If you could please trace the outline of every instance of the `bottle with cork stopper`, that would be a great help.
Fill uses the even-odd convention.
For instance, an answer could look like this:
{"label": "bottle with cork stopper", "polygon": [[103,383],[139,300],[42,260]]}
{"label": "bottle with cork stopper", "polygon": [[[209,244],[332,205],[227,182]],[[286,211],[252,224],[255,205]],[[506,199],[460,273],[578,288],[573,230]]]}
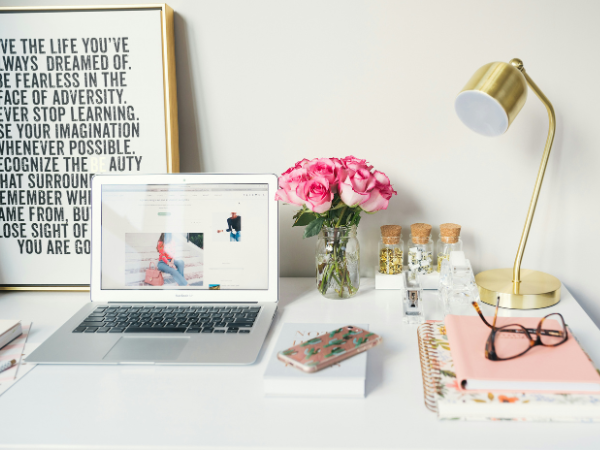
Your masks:
{"label": "bottle with cork stopper", "polygon": [[440,224],[440,238],[437,243],[437,272],[441,271],[442,260],[449,259],[451,251],[462,251],[462,241],[460,238],[461,226],[453,223]]}
{"label": "bottle with cork stopper", "polygon": [[409,239],[408,252],[409,280],[415,280],[418,274],[428,274],[432,272],[432,260],[434,245],[431,236],[431,232],[432,226],[424,223],[416,223],[411,225],[411,234]]}
{"label": "bottle with cork stopper", "polygon": [[380,227],[381,231],[381,238],[379,244],[379,272],[383,274],[393,275],[402,273],[403,265],[403,259],[404,245],[401,237],[402,227],[398,225],[385,225]]}

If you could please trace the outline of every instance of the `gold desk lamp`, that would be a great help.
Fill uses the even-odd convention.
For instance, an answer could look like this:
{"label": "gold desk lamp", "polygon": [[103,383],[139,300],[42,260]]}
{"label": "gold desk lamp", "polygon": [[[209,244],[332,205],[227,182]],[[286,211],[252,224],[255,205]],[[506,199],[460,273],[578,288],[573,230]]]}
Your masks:
{"label": "gold desk lamp", "polygon": [[489,270],[479,273],[476,277],[481,299],[485,303],[495,305],[499,295],[501,307],[519,309],[534,309],[548,307],[559,302],[561,283],[556,277],[539,271],[521,269],[521,264],[553,141],[555,132],[555,114],[552,105],[525,71],[522,60],[514,58],[509,63],[495,62],[485,65],[476,71],[455,100],[455,110],[462,122],[472,130],[486,136],[497,136],[503,134],[509,127],[525,103],[527,95],[527,84],[531,88],[547,109],[549,117],[549,130],[542,159],[513,268]]}

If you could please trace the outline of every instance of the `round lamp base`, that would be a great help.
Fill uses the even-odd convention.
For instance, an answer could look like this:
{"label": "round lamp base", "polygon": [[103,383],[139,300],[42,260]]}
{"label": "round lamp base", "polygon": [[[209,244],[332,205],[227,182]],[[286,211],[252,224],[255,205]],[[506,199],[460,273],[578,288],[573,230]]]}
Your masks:
{"label": "round lamp base", "polygon": [[500,307],[512,309],[534,309],[545,308],[557,304],[560,300],[560,293],[561,283],[556,277],[542,272],[525,269],[521,269],[521,283],[512,283],[513,268],[506,269],[496,269],[478,273],[475,278],[479,289],[481,301],[492,306],[496,305],[497,299],[500,295]]}

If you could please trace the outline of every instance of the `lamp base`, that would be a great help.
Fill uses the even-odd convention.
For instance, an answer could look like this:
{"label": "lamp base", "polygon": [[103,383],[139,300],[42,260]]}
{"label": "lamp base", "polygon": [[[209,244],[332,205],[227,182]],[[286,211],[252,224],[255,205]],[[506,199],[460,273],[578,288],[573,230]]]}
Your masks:
{"label": "lamp base", "polygon": [[513,268],[488,270],[480,273],[475,277],[479,290],[481,301],[492,306],[496,305],[497,299],[500,295],[500,307],[512,309],[534,309],[545,308],[557,304],[560,300],[560,294],[561,282],[555,277],[543,272],[525,269],[521,269],[521,282],[516,284],[512,282],[513,274]]}

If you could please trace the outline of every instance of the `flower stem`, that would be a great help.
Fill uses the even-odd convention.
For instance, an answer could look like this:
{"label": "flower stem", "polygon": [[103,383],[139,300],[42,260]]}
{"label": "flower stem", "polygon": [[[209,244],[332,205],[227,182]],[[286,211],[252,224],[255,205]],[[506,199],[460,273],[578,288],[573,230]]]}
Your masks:
{"label": "flower stem", "polygon": [[339,227],[341,223],[343,217],[346,211],[347,207],[348,206],[345,206],[342,211],[339,219],[336,225],[336,227]]}

